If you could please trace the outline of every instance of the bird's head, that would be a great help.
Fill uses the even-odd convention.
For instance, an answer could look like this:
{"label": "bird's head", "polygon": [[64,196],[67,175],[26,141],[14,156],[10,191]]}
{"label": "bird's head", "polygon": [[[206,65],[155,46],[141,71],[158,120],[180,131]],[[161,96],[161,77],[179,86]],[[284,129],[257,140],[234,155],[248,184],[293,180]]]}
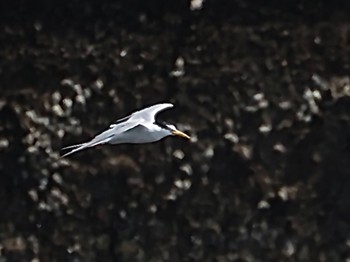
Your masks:
{"label": "bird's head", "polygon": [[161,122],[163,123],[158,123],[158,124],[161,128],[167,132],[167,135],[178,136],[183,138],[190,139],[190,136],[189,136],[181,131],[178,130],[174,125],[166,123],[167,122]]}

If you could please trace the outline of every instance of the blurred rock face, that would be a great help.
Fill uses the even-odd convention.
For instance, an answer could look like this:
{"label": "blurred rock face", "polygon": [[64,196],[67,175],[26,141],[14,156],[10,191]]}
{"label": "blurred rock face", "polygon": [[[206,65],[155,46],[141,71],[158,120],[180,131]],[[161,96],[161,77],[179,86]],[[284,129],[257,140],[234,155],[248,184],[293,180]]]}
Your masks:
{"label": "blurred rock face", "polygon": [[[176,1],[169,3],[162,1],[112,1],[101,4],[77,0],[59,6],[47,1],[13,3],[1,9],[0,56],[0,205],[0,257],[5,261],[341,261],[349,259],[350,164],[349,159],[350,27],[347,21],[348,3],[312,5],[301,1],[278,8],[264,4],[245,1]],[[66,159],[59,159],[60,147],[87,140],[116,120],[135,110],[162,101],[175,103],[175,109],[158,115],[192,135],[192,142],[171,137],[150,145],[103,146],[85,151]]]}

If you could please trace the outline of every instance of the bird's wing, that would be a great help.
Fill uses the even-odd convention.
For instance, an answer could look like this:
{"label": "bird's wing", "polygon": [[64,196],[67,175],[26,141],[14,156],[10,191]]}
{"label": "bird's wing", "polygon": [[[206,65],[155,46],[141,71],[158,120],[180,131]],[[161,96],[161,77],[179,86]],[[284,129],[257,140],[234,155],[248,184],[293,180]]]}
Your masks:
{"label": "bird's wing", "polygon": [[120,123],[128,121],[132,115],[129,115],[127,116],[117,120],[112,124],[109,126],[111,127],[116,125]]}
{"label": "bird's wing", "polygon": [[115,124],[111,124],[110,127],[99,135],[98,136],[105,134],[108,136],[113,136],[118,135],[131,129],[140,124],[140,121],[134,120],[133,120],[129,118],[129,119],[124,122],[120,122]]}
{"label": "bird's wing", "polygon": [[154,121],[157,114],[162,111],[169,108],[172,108],[174,105],[170,103],[160,103],[162,104],[157,104],[146,108],[135,112],[130,116],[130,120],[138,119],[138,120],[142,119],[146,121]]}
{"label": "bird's wing", "polygon": [[169,103],[160,103],[162,104],[157,104],[143,109],[135,112],[125,117],[118,120],[114,123],[110,125],[110,127],[114,127],[122,123],[137,121],[140,123],[140,121],[154,121],[156,115],[160,112],[168,108],[174,107],[173,106],[173,104]]}
{"label": "bird's wing", "polygon": [[113,128],[118,126],[122,124],[123,123],[130,123],[135,121],[139,123],[145,121],[154,121],[157,114],[158,113],[168,108],[174,107],[173,106],[173,104],[167,103],[163,103],[161,104],[157,104],[143,109],[138,111],[134,112],[131,114],[118,120],[112,124],[111,123],[110,128]]}

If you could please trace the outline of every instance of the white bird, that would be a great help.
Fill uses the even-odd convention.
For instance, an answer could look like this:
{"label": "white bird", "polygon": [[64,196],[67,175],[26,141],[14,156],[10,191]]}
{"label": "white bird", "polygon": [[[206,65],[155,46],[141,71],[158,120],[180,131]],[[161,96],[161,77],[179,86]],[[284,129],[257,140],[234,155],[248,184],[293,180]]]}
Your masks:
{"label": "white bird", "polygon": [[173,104],[167,103],[163,103],[161,104],[157,104],[135,112],[130,115],[118,120],[114,123],[110,125],[108,129],[97,135],[94,138],[87,142],[62,148],[62,150],[69,149],[73,149],[61,157],[64,157],[87,148],[88,148],[103,144],[142,143],[149,143],[161,140],[163,138],[171,135],[174,136],[179,136],[187,139],[191,139],[188,135],[176,129],[175,125],[168,124],[164,122],[156,122],[156,115],[163,110],[173,107]]}

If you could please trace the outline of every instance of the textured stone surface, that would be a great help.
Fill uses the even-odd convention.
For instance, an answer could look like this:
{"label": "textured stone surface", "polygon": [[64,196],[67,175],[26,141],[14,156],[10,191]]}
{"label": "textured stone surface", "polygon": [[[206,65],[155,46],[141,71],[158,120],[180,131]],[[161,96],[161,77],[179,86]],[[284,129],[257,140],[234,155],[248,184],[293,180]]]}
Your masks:
{"label": "textured stone surface", "polygon": [[[1,4],[0,55],[0,251],[1,261],[308,261],[344,261],[350,258],[350,190],[349,134],[350,130],[350,42],[349,3],[345,1],[328,2],[294,1],[278,6],[280,2],[260,3],[252,1],[105,1],[101,3],[77,0],[58,5],[53,2],[24,0]],[[193,136],[192,143],[172,137],[150,145],[103,146],[82,152],[65,159],[59,159],[60,147],[88,139],[117,119],[136,109],[161,101],[171,101],[176,107],[160,116]]]}

